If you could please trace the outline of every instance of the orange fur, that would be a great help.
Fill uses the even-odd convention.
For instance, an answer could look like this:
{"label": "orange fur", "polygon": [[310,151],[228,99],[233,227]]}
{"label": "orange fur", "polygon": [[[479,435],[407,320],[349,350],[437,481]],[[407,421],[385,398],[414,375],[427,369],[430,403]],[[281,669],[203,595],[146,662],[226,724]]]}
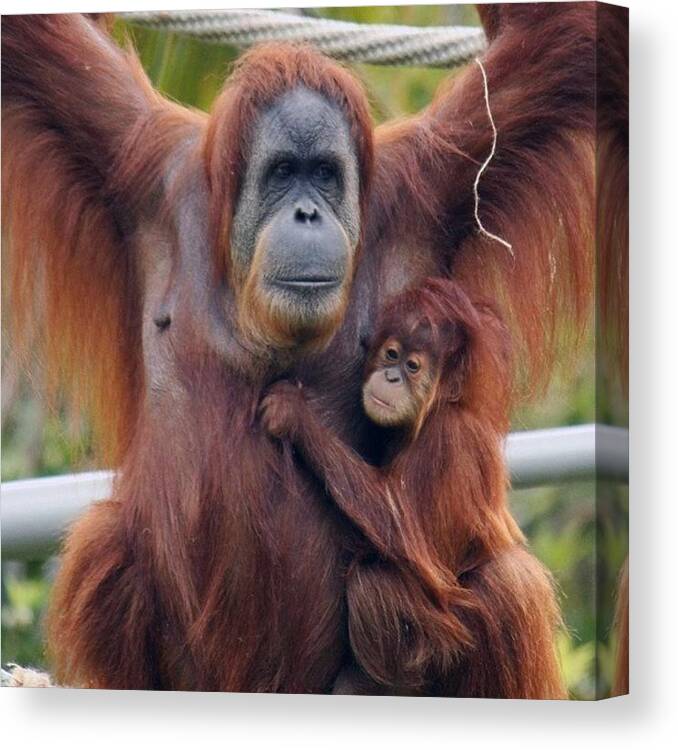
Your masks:
{"label": "orange fur", "polygon": [[[379,127],[376,132],[375,199],[379,202],[380,231],[397,238],[403,231],[429,243],[432,238],[447,249],[451,271],[471,293],[495,300],[513,331],[515,347],[526,377],[521,385],[533,394],[546,380],[556,353],[561,358],[574,349],[557,346],[564,335],[572,344],[582,337],[589,313],[593,279],[595,88],[593,33],[595,25],[595,6],[574,2],[555,9],[545,4],[478,6],[483,21],[492,24],[496,36],[483,60],[488,77],[490,103],[498,132],[497,153],[479,181],[480,213],[484,226],[512,244],[513,254],[500,244],[478,234],[473,215],[472,182],[491,147],[492,133],[485,108],[482,75],[477,65],[470,66],[439,90],[431,107],[412,119]],[[397,220],[408,215],[408,224]]]}
{"label": "orange fur", "polygon": [[[111,212],[111,205],[119,202],[136,219],[139,207],[157,190],[168,155],[199,121],[199,117],[164,101],[151,86],[135,55],[113,46],[102,32],[79,15],[69,16],[14,17],[3,24],[3,81],[2,124],[3,233],[12,252],[3,254],[7,265],[5,288],[12,302],[9,315],[15,350],[44,352],[52,393],[67,387],[70,396],[95,419],[97,443],[110,463],[119,463],[132,435],[144,384],[140,358],[138,280],[130,245]],[[32,45],[45,44],[48,55],[32,55]]]}
{"label": "orange fur", "polygon": [[[284,91],[299,85],[311,88],[342,107],[360,159],[362,238],[347,309],[321,352],[286,361],[278,349],[269,355],[275,365],[320,391],[324,421],[363,454],[369,454],[369,428],[358,404],[363,353],[358,346],[393,288],[415,284],[425,275],[455,276],[475,296],[494,299],[536,373],[545,373],[556,320],[566,313],[579,325],[591,294],[590,259],[595,15],[591,3],[483,8],[492,42],[484,60],[499,137],[497,154],[479,184],[483,224],[513,243],[515,258],[476,234],[472,206],[472,181],[492,142],[477,65],[460,74],[424,113],[399,124],[373,129],[363,88],[347,70],[304,46],[269,45],[245,54],[208,118],[164,101],[150,86],[133,54],[120,50],[97,25],[79,15],[3,17],[3,204],[10,272],[7,277],[16,345],[43,347],[55,387],[66,389],[93,414],[108,464],[122,471],[111,500],[92,509],[70,533],[52,603],[50,644],[60,682],[100,687],[328,692],[350,656],[345,579],[362,537],[290,450],[274,445],[254,416],[264,382],[243,365],[253,326],[246,326],[233,361],[214,347],[209,326],[195,311],[200,293],[216,292],[230,328],[237,333],[243,284],[229,269],[229,234],[253,124],[259,111]],[[558,694],[552,656],[552,625],[556,612],[547,575],[519,545],[519,535],[504,506],[504,469],[497,457],[505,416],[486,396],[499,385],[484,378],[443,428],[423,426],[419,438],[440,452],[454,448],[448,465],[430,466],[421,455],[413,476],[424,483],[437,471],[445,478],[459,477],[460,505],[429,513],[401,507],[404,519],[422,516],[435,530],[419,548],[406,575],[415,600],[436,607],[431,591],[460,561],[460,546],[474,538],[483,539],[463,585],[476,593],[475,613],[459,612],[458,635],[467,630],[476,647],[466,653],[462,636],[449,652],[459,667],[444,693],[548,698]],[[146,296],[140,237],[162,236],[176,253],[177,224],[188,219],[192,251],[206,246],[213,278],[197,293],[188,283],[194,270],[172,265],[172,283],[183,284],[172,365],[178,395],[152,392],[142,337]],[[392,584],[390,574],[373,578],[372,589],[362,574],[357,590],[379,629],[378,595]],[[436,506],[442,493],[423,484],[416,500]],[[275,320],[262,322],[275,339]],[[502,354],[486,352],[492,368]]]}
{"label": "orange fur", "polygon": [[[554,647],[554,635],[560,621],[550,576],[524,549],[524,539],[509,512],[502,442],[507,429],[511,373],[508,330],[488,303],[470,301],[457,282],[432,279],[397,296],[387,305],[377,328],[365,375],[369,377],[385,341],[396,340],[408,352],[416,345],[441,369],[428,405],[416,421],[420,427],[385,428],[380,440],[392,444],[381,470],[365,463],[321,422],[299,387],[280,382],[270,389],[263,402],[264,423],[271,433],[293,445],[345,515],[365,536],[365,546],[347,573],[348,628],[356,664],[374,683],[357,685],[362,691],[441,695],[561,698],[564,692]],[[504,598],[510,590],[511,603]]]}

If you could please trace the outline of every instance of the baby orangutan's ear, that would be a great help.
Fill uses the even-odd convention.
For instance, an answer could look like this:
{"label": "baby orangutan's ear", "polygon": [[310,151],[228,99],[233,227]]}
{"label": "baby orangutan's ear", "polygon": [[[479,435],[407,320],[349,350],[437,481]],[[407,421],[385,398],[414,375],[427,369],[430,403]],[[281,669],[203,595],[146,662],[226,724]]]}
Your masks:
{"label": "baby orangutan's ear", "polygon": [[462,399],[469,366],[469,357],[467,352],[464,350],[459,352],[451,358],[447,365],[450,369],[449,375],[446,379],[447,401],[454,403],[458,402]]}
{"label": "baby orangutan's ear", "polygon": [[462,389],[461,378],[455,377],[451,385],[448,401],[455,403],[461,400],[462,393]]}
{"label": "baby orangutan's ear", "polygon": [[470,367],[472,338],[466,324],[457,319],[449,319],[444,321],[438,330],[439,337],[437,347],[439,355],[439,360],[442,364],[441,385],[444,391],[443,396],[448,402],[457,402],[461,400]]}
{"label": "baby orangutan's ear", "polygon": [[444,357],[449,359],[454,358],[466,348],[469,340],[469,333],[465,324],[457,320],[445,320],[438,329],[438,345]]}

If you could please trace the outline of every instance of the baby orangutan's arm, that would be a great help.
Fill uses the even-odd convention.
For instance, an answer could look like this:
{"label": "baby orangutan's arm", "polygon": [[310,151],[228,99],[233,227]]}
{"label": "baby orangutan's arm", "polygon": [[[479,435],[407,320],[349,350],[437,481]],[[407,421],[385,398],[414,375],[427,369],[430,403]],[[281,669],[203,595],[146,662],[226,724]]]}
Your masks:
{"label": "baby orangutan's arm", "polygon": [[270,388],[262,400],[260,411],[264,427],[274,437],[291,441],[311,470],[326,486],[328,492],[344,515],[360,530],[379,556],[388,561],[411,568],[437,600],[447,588],[450,575],[433,558],[412,508],[406,507],[405,499],[384,471],[370,465],[321,422],[300,388],[283,380]]}
{"label": "baby orangutan's arm", "polygon": [[432,673],[447,670],[461,651],[472,646],[472,638],[464,622],[463,612],[474,608],[474,598],[438,560],[434,549],[426,540],[414,507],[410,507],[403,492],[395,489],[387,473],[367,464],[320,421],[300,388],[286,382],[274,384],[262,401],[260,412],[264,426],[272,436],[291,442],[312,471],[324,482],[331,497],[342,512],[361,532],[374,551],[358,555],[349,569],[346,583],[351,644],[358,665],[379,687],[371,689],[349,679],[350,687],[338,685],[336,691],[376,692],[391,691],[415,694],[423,690]]}
{"label": "baby orangutan's arm", "polygon": [[379,469],[367,463],[319,420],[315,411],[307,401],[302,388],[285,381],[273,385],[264,396],[261,406],[262,422],[268,433],[277,438],[290,440],[314,474],[325,484],[328,492],[342,512],[354,523],[382,556],[388,559],[402,558],[406,553],[406,534],[415,530],[403,528],[405,521],[400,499],[391,489],[386,475]]}

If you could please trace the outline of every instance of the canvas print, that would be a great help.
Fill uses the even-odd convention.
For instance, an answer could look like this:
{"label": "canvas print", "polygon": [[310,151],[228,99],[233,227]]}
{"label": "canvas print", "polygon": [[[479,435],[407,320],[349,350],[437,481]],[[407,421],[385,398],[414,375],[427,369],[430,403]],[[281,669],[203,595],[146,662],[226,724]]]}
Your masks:
{"label": "canvas print", "polygon": [[154,690],[590,700],[628,693],[628,11],[608,4],[554,3],[20,15],[2,16],[3,385],[2,402],[2,680],[4,686]]}

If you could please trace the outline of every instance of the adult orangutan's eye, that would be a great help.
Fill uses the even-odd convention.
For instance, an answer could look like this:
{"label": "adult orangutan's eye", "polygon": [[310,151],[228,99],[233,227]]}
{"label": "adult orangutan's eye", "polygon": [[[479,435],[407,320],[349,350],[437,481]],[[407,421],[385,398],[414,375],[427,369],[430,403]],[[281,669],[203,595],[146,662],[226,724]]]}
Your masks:
{"label": "adult orangutan's eye", "polygon": [[293,165],[288,161],[284,161],[279,163],[273,168],[272,175],[276,180],[287,180],[292,175],[293,171]]}
{"label": "adult orangutan's eye", "polygon": [[318,180],[322,182],[328,182],[334,178],[335,174],[335,170],[331,164],[327,163],[322,163],[317,166],[315,171],[315,175]]}

